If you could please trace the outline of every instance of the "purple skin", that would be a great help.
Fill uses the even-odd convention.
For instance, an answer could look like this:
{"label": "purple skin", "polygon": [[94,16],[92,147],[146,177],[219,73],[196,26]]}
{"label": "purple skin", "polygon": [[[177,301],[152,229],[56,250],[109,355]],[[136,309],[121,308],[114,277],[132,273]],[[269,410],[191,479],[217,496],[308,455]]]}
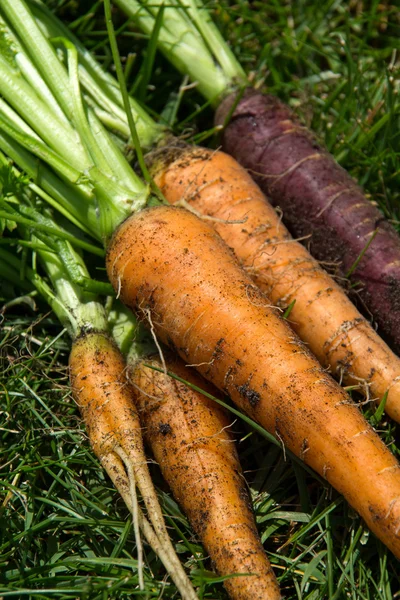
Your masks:
{"label": "purple skin", "polygon": [[[283,219],[295,238],[312,235],[307,242],[314,257],[321,261],[338,263],[342,275],[347,273],[366,246],[374,230],[378,230],[371,244],[351,276],[352,283],[357,283],[360,298],[377,323],[381,334],[399,354],[400,350],[400,239],[395,230],[385,219],[382,213],[366,198],[361,189],[350,176],[316,140],[312,133],[303,126],[290,108],[273,96],[261,94],[253,90],[247,90],[237,106],[223,133],[222,148],[248,170],[272,203],[283,210]],[[233,94],[222,102],[216,113],[216,123],[222,125],[226,120],[235,99]]]}

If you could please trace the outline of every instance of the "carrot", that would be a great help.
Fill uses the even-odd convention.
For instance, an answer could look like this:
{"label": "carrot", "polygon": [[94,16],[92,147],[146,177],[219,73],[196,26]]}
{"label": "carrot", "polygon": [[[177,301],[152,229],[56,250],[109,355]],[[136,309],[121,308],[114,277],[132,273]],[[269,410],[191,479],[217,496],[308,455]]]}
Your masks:
{"label": "carrot", "polygon": [[355,307],[342,290],[311,256],[301,244],[293,240],[278,216],[247,172],[231,157],[224,153],[178,145],[171,148],[167,146],[156,150],[149,156],[156,182],[169,202],[173,204],[179,203],[213,219],[213,226],[236,254],[242,265],[260,289],[270,297],[273,303],[284,309],[294,302],[290,314],[290,325],[325,367],[330,367],[347,385],[358,384],[364,392],[380,399],[387,393],[386,412],[394,419],[400,422],[400,361]]}
{"label": "carrot", "polygon": [[[129,377],[137,390],[136,403],[143,428],[144,437],[160,467],[163,476],[205,547],[217,572],[222,575],[240,573],[240,577],[227,579],[223,584],[232,600],[277,600],[281,597],[278,585],[257,533],[250,501],[233,439],[229,432],[230,422],[225,411],[213,401],[160,371],[161,364],[158,358],[136,361],[129,369]],[[211,393],[216,393],[179,360],[166,356],[167,370]]]}
{"label": "carrot", "polygon": [[266,298],[238,266],[232,253],[210,226],[185,209],[164,206],[146,209],[126,220],[115,233],[109,245],[106,263],[110,280],[125,304],[138,311],[161,341],[176,349],[180,356],[220,389],[230,395],[233,401],[334,486],[362,516],[371,529],[400,558],[400,477],[399,464],[345,393],[326,373],[285,324],[278,317]]}

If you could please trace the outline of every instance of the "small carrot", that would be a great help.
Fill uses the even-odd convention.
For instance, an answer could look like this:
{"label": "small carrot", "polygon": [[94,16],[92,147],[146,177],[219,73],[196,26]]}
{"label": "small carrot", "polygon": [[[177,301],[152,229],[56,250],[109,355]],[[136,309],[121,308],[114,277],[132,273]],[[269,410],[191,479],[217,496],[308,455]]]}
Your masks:
{"label": "small carrot", "polygon": [[363,517],[370,529],[400,558],[400,475],[399,464],[345,393],[327,374],[276,313],[266,298],[240,268],[232,253],[210,226],[185,209],[163,206],[145,209],[124,222],[115,233],[109,245],[106,264],[110,280],[125,304],[138,311],[161,341],[176,349],[182,358],[223,391],[229,394],[234,402],[333,485]]}
{"label": "small carrot", "polygon": [[[225,411],[215,402],[162,372],[159,359],[154,358],[134,362],[129,368],[128,374],[137,391],[136,401],[145,440],[150,447],[165,479],[205,547],[217,572],[222,575],[240,574],[242,576],[228,579],[223,583],[232,600],[277,600],[281,598],[278,585],[257,533],[250,501],[233,439],[229,432],[230,421]],[[166,356],[166,365],[169,371],[210,393],[216,393],[178,359]]]}
{"label": "small carrot", "polygon": [[351,302],[342,290],[300,243],[292,239],[286,228],[259,188],[245,170],[231,157],[225,153],[181,145],[161,147],[149,155],[155,180],[169,203],[188,206],[201,214],[212,218],[214,227],[236,254],[242,265],[261,290],[269,296],[274,304],[284,309],[294,302],[290,315],[290,324],[323,365],[330,368],[347,384],[362,385],[361,390],[380,400],[387,392],[386,411],[394,420],[400,422],[400,361]]}
{"label": "small carrot", "polygon": [[[141,427],[133,399],[135,394],[126,377],[126,366],[122,356],[115,344],[107,334],[95,331],[77,338],[72,346],[69,362],[71,388],[75,399],[82,413],[93,449],[132,513],[134,518],[134,523],[141,527],[147,540],[162,561],[184,598],[195,600],[197,597],[172,546],[148,469],[143,444]],[[136,484],[140,490],[151,522],[144,516],[137,503],[135,488]],[[139,566],[142,561],[139,543]],[[140,539],[138,529],[135,538]]]}

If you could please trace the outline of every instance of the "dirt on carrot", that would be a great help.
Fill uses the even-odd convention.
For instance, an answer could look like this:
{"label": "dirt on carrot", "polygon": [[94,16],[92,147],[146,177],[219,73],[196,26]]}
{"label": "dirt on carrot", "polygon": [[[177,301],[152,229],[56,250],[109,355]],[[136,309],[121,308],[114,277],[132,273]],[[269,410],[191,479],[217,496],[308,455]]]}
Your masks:
{"label": "dirt on carrot", "polygon": [[[400,238],[381,212],[365,196],[362,190],[350,176],[317,141],[314,135],[302,125],[291,109],[275,97],[248,90],[237,106],[223,134],[223,148],[247,168],[274,205],[278,205],[283,210],[283,218],[294,237],[310,236],[308,243],[312,254],[319,260],[338,264],[342,274],[347,274],[374,235],[375,237],[351,277],[352,282],[359,282],[360,296],[378,324],[380,333],[385,336],[396,352],[400,352]],[[229,96],[220,106],[216,115],[216,123],[224,124],[234,101],[234,96]]]}
{"label": "dirt on carrot", "polygon": [[387,393],[386,412],[400,423],[400,361],[352,303],[341,288],[298,241],[293,239],[277,214],[248,173],[230,156],[221,152],[170,143],[156,150],[149,159],[156,182],[169,202],[186,206],[212,219],[211,223],[228,245],[233,249],[241,264],[257,285],[278,307],[285,309],[293,303],[289,319],[292,327],[324,366],[328,368],[348,385],[358,385],[368,398],[381,399]]}
{"label": "dirt on carrot", "polygon": [[146,209],[124,222],[114,235],[108,248],[107,269],[109,277],[123,302],[135,310],[147,323],[159,340],[176,349],[182,358],[221,390],[230,395],[235,403],[280,440],[284,446],[300,457],[335,487],[362,516],[371,529],[400,558],[400,471],[398,463],[343,390],[332,380],[302,343],[269,305],[269,301],[239,267],[233,254],[211,226],[184,209],[164,206]]}
{"label": "dirt on carrot", "polygon": [[126,366],[121,354],[109,337],[103,334],[94,333],[88,336],[84,335],[73,344],[70,356],[70,377],[73,394],[82,414],[94,452],[101,461],[108,455],[114,455],[117,461],[122,462],[115,452],[116,447],[132,447],[134,452],[138,452],[144,457],[144,453],[140,422],[135,406],[132,401],[133,391],[128,384],[126,378]]}
{"label": "dirt on carrot", "polygon": [[[253,516],[251,504],[232,435],[229,431],[232,422],[225,410],[215,402],[162,372],[153,369],[162,367],[158,358],[135,362],[129,369],[129,377],[137,390],[136,403],[143,429],[145,440],[150,447],[165,479],[168,483],[174,496],[186,514],[209,555],[216,571],[221,575],[241,574],[223,582],[232,600],[279,600],[281,596],[277,582],[258,535]],[[212,394],[218,393],[178,359],[168,355],[164,357],[169,371]]]}

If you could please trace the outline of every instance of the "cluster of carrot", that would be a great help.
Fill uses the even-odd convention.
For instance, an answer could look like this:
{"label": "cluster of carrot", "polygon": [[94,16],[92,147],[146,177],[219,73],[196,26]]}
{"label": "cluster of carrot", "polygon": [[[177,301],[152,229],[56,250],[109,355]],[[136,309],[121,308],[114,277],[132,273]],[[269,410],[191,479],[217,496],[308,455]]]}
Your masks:
{"label": "cluster of carrot", "polygon": [[[77,295],[69,315],[82,315],[72,334],[74,341],[70,359],[71,386],[87,426],[94,450],[135,515],[136,521],[176,581],[183,598],[195,598],[195,593],[167,546],[165,526],[144,465],[140,434],[141,427],[163,474],[205,546],[217,571],[222,575],[243,574],[224,583],[232,599],[280,598],[279,587],[259,539],[243,482],[238,457],[229,432],[229,418],[220,406],[193,388],[208,389],[192,368],[280,441],[282,445],[334,486],[395,555],[400,558],[400,465],[343,389],[327,374],[328,367],[347,384],[359,386],[361,392],[385,402],[386,413],[400,423],[400,361],[338,286],[300,243],[294,240],[248,172],[227,154],[186,145],[158,128],[142,110],[134,115],[152,151],[147,154],[145,172],[150,173],[167,202],[148,196],[102,125],[100,112],[85,106],[79,88],[77,61],[81,46],[65,42],[72,91],[79,96],[71,101],[64,86],[64,113],[71,109],[74,131],[80,134],[88,188],[77,188],[81,196],[75,204],[53,183],[57,177],[74,190],[79,164],[69,170],[55,157],[56,147],[45,152],[46,136],[39,140],[34,120],[21,126],[22,108],[9,129],[0,118],[0,148],[30,175],[28,152],[44,161],[49,172],[41,198],[57,190],[55,205],[105,244],[107,273],[116,295],[150,330],[150,354],[142,349],[131,352],[127,372],[121,355],[107,334],[103,316],[90,323],[83,307],[98,300]],[[3,0],[0,13],[16,36],[27,35],[45,50],[40,60],[60,60],[48,51],[46,35],[35,23],[42,14],[41,28],[51,37],[60,26],[37,1]],[[37,233],[36,249],[57,291],[57,280],[50,255],[59,249]],[[340,173],[325,183],[324,212],[344,193]],[[296,169],[290,163],[274,174],[274,190],[284,178],[303,164],[323,160],[302,151],[296,159]],[[275,140],[299,134],[300,126],[280,112]],[[133,482],[138,482],[152,524],[136,506]],[[8,219],[24,225],[27,208],[18,213],[8,206]],[[123,131],[125,121],[115,112],[109,122]],[[30,91],[29,102],[46,103]],[[13,76],[0,61],[4,80]],[[290,325],[280,317],[290,307]],[[64,286],[56,292],[67,305]],[[110,2],[105,2],[108,25],[110,20]],[[198,15],[199,3],[193,2],[193,16]],[[14,103],[11,91],[6,99],[10,106]],[[251,92],[243,102],[255,102]],[[134,3],[119,1],[123,9]],[[129,116],[133,104],[124,104]],[[97,139],[107,145],[98,150]],[[237,105],[233,123],[242,108]],[[218,117],[225,121],[227,108]],[[224,133],[229,145],[229,126]],[[58,274],[65,266],[57,263]]]}

